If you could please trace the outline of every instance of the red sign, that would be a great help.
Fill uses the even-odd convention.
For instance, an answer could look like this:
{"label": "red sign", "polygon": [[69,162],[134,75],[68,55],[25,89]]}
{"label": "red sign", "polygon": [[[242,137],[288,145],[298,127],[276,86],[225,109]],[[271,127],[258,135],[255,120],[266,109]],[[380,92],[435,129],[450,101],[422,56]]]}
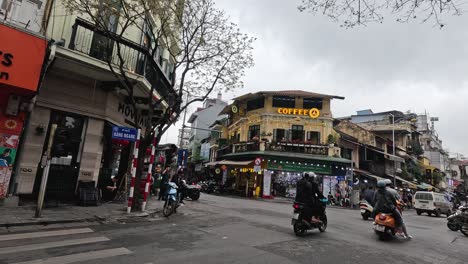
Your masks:
{"label": "red sign", "polygon": [[262,158],[258,157],[257,157],[254,162],[255,166],[260,166],[262,162]]}
{"label": "red sign", "polygon": [[29,34],[14,28],[0,24],[0,35],[2,40],[0,42],[0,84],[4,84],[36,92],[44,60],[47,44],[46,40]]}

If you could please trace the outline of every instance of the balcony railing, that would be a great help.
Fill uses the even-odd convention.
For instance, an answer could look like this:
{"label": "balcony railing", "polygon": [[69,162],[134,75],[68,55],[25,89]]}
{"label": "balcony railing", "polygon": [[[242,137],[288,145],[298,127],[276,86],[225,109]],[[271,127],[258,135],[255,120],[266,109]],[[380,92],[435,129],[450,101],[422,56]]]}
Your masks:
{"label": "balcony railing", "polygon": [[110,32],[105,32],[99,29],[93,24],[86,21],[80,18],[77,18],[73,27],[72,33],[69,45],[69,49],[80,52],[102,61],[107,62],[109,61],[117,67],[120,65],[120,59],[118,55],[118,50],[120,47],[120,56],[121,54],[124,69],[144,76],[153,87],[157,87],[156,91],[165,98],[170,94],[174,94],[175,92],[172,87],[173,76],[167,76],[161,69],[161,65],[150,56],[151,51],[147,48],[139,44]]}
{"label": "balcony railing", "polygon": [[281,142],[272,142],[268,144],[267,144],[265,150],[269,151],[288,152],[299,153],[319,155],[328,155],[328,152],[329,146],[321,145],[317,145],[306,143]]}
{"label": "balcony railing", "polygon": [[234,153],[238,153],[256,151],[266,151],[285,152],[300,153],[307,154],[322,155],[326,156],[329,155],[329,146],[309,144],[307,143],[277,142],[255,141],[249,142],[244,142],[232,144]]}
{"label": "balcony railing", "polygon": [[[241,143],[233,144],[233,150],[235,153],[244,152],[259,151],[260,149],[260,142],[253,141],[255,142],[245,142]],[[264,143],[263,141],[262,143]]]}

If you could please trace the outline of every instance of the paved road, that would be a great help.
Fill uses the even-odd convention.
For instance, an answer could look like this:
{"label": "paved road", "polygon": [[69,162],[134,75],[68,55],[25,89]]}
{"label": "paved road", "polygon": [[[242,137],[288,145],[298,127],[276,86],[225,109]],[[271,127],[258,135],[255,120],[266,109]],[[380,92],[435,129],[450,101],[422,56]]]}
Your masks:
{"label": "paved road", "polygon": [[147,222],[85,226],[70,225],[47,228],[43,230],[16,230],[6,235],[0,235],[0,263],[46,264],[83,263],[133,263],[137,264],[176,263],[387,263],[468,263],[468,237],[464,237],[460,232],[449,231],[446,227],[446,219],[426,216],[417,216],[414,211],[405,212],[404,216],[410,232],[416,237],[412,241],[397,240],[386,242],[378,241],[371,229],[371,221],[364,221],[360,219],[359,211],[328,208],[329,226],[325,233],[313,232],[308,237],[298,238],[294,236],[290,223],[292,208],[290,204],[246,200],[206,195],[202,195],[201,201],[190,202],[184,207],[180,208],[179,213],[167,219],[162,218]]}

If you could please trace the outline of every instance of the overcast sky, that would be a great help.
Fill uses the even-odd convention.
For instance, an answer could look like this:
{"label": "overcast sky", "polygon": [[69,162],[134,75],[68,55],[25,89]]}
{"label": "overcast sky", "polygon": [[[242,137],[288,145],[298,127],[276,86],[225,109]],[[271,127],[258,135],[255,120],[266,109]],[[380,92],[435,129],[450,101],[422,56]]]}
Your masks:
{"label": "overcast sky", "polygon": [[[254,47],[255,66],[248,70],[244,78],[245,88],[223,98],[228,99],[250,92],[265,90],[283,90],[294,89],[345,96],[345,100],[335,100],[332,104],[332,110],[335,117],[348,116],[362,109],[371,109],[375,112],[391,110],[410,111],[417,113],[426,113],[441,118],[435,125],[446,149],[468,155],[468,115],[466,104],[468,97],[468,13],[460,17],[447,17],[443,20],[448,24],[441,30],[430,22],[422,24],[418,20],[408,24],[393,22],[396,18],[388,17],[384,23],[351,29],[345,29],[323,16],[301,13],[297,9],[298,0],[216,0],[218,7],[224,10],[243,31],[257,38]],[[165,142],[177,143],[177,130],[181,125],[180,121],[177,127],[172,127],[162,139]]]}

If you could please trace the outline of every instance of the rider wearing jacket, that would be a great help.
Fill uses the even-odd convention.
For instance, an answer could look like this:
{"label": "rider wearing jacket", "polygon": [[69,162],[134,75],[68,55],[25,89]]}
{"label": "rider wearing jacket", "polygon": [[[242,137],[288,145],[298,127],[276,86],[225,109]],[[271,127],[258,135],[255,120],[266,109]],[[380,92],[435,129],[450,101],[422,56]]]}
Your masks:
{"label": "rider wearing jacket", "polygon": [[318,185],[315,181],[313,177],[311,178],[309,174],[305,173],[303,178],[297,183],[296,197],[296,201],[304,204],[304,217],[307,219],[312,219],[312,222],[318,222],[320,221],[316,216],[323,214],[323,206],[318,200],[324,198],[318,187]]}
{"label": "rider wearing jacket", "polygon": [[405,224],[404,224],[402,216],[397,206],[397,200],[400,200],[399,196],[396,190],[395,190],[390,187],[391,181],[387,179],[379,181],[377,184],[378,188],[374,198],[375,206],[373,212],[373,218],[380,213],[392,214],[395,220],[395,223],[398,230],[402,230],[406,238],[412,238],[412,236],[408,235]]}

